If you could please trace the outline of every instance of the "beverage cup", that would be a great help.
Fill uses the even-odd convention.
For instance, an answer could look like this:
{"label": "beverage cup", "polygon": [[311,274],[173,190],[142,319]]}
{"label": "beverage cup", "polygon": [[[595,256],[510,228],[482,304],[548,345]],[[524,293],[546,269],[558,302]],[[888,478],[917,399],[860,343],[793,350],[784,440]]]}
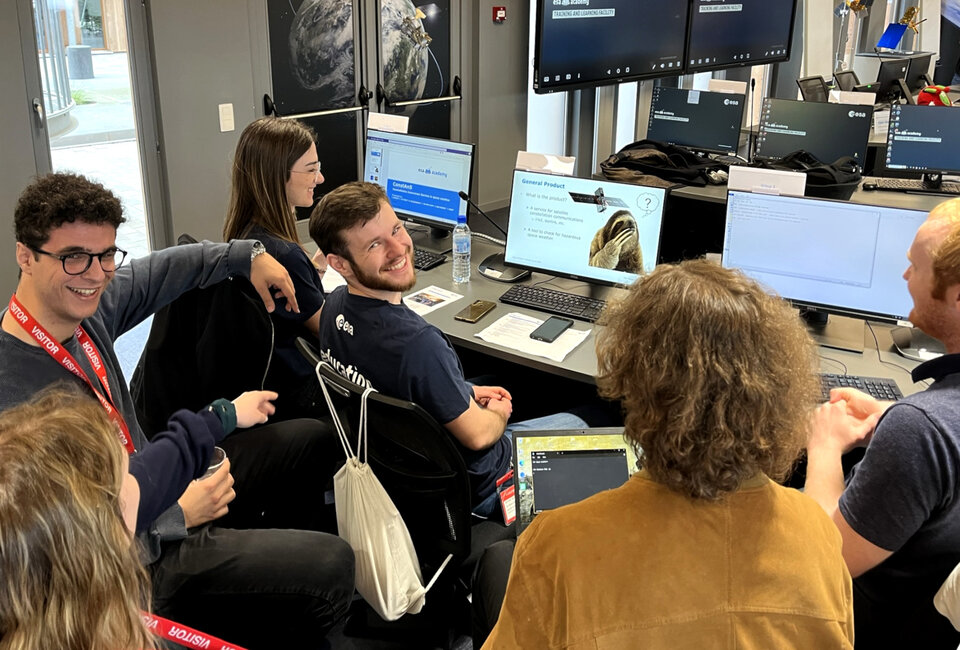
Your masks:
{"label": "beverage cup", "polygon": [[204,475],[197,480],[203,480],[208,478],[218,471],[225,461],[226,459],[226,453],[221,447],[215,446],[211,455],[209,466]]}

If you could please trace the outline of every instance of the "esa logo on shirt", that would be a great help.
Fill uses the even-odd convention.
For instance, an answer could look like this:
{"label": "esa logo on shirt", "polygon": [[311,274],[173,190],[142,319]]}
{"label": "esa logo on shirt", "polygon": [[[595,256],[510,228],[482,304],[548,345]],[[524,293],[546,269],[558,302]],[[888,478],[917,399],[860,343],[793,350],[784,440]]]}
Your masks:
{"label": "esa logo on shirt", "polygon": [[352,336],[354,335],[354,331],[353,325],[348,322],[342,314],[338,314],[336,318],[336,325],[337,329],[342,331]]}

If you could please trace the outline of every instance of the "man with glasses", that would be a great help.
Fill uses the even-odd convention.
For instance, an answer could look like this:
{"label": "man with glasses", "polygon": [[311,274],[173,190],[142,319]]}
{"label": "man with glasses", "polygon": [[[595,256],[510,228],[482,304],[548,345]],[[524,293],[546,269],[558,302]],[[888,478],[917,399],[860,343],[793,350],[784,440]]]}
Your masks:
{"label": "man with glasses", "polygon": [[[298,647],[312,643],[345,614],[353,595],[354,563],[352,549],[337,537],[307,530],[241,530],[266,527],[262,522],[233,520],[231,529],[208,524],[224,515],[237,492],[257,499],[265,481],[276,486],[294,485],[292,474],[314,471],[315,446],[306,430],[283,422],[233,436],[269,437],[276,451],[266,450],[253,468],[246,468],[247,484],[238,476],[235,491],[229,468],[191,484],[175,504],[169,495],[176,462],[198,452],[189,433],[149,444],[137,420],[134,406],[113,347],[115,339],[188,290],[212,285],[233,276],[248,277],[270,311],[276,298],[285,297],[288,309],[298,309],[288,272],[256,242],[238,240],[225,244],[204,243],[165,249],[123,265],[126,253],[116,245],[116,229],[124,220],[119,200],[101,185],[72,174],[51,174],[37,180],[22,193],[15,211],[16,256],[20,271],[19,283],[0,324],[0,411],[19,404],[53,383],[74,382],[95,396],[117,425],[118,435],[131,454],[130,467],[141,488],[141,511],[136,524],[152,580],[154,608],[161,614],[247,647],[268,647],[281,638]],[[294,511],[288,502],[313,504],[314,496],[287,492],[279,509]],[[275,528],[297,528],[292,522]]]}

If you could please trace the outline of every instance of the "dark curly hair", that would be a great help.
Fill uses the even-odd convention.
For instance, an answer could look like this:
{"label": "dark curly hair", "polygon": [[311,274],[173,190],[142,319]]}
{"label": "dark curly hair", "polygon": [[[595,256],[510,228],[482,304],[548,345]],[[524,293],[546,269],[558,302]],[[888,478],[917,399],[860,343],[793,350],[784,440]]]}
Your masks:
{"label": "dark curly hair", "polygon": [[64,224],[78,221],[97,225],[107,223],[116,228],[125,221],[119,199],[101,184],[92,181],[80,175],[68,173],[52,173],[39,178],[26,188],[20,196],[14,214],[14,225],[16,240],[31,249],[41,248],[49,238],[50,232]]}
{"label": "dark curly hair", "polygon": [[611,305],[601,321],[606,326],[598,336],[598,388],[602,396],[623,401],[626,432],[653,478],[671,489],[695,499],[715,500],[738,489],[743,481],[761,472],[779,481],[788,474],[804,446],[809,416],[820,395],[813,343],[795,313],[785,302],[764,292],[756,283],[739,273],[700,259],[673,265],[663,265],[637,281],[626,298]]}

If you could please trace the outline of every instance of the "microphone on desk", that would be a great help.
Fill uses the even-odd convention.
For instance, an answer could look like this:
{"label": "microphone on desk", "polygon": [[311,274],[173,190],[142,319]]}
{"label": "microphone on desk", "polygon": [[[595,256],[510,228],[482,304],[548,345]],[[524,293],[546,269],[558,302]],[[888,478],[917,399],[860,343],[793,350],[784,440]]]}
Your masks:
{"label": "microphone on desk", "polygon": [[506,237],[507,235],[506,231],[502,228],[477,205],[465,191],[459,191],[459,197],[473,207],[475,211],[479,213],[490,223]]}
{"label": "microphone on desk", "polygon": [[[496,253],[485,258],[478,266],[479,272],[486,277],[500,282],[509,283],[520,281],[530,276],[529,270],[506,266],[504,253]],[[459,191],[459,197],[471,206],[507,238],[507,233],[473,201],[465,191]]]}

